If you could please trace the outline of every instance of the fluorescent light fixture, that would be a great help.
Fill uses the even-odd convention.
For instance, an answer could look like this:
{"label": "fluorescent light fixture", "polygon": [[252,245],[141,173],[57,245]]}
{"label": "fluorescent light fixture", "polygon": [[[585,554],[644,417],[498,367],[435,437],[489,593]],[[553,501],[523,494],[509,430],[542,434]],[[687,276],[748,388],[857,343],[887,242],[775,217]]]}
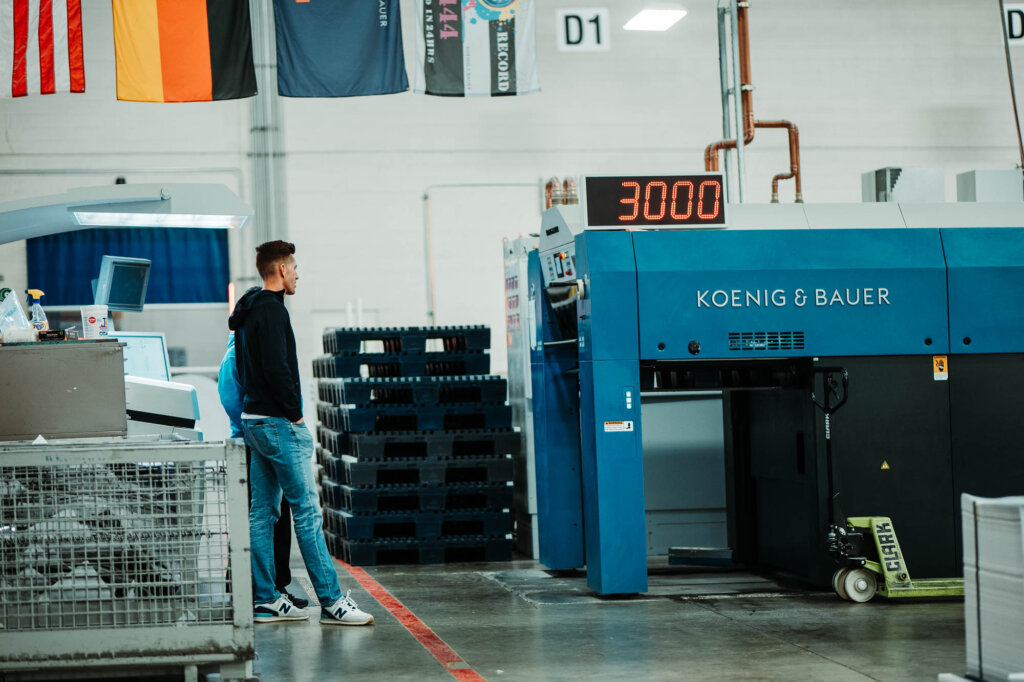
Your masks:
{"label": "fluorescent light fixture", "polygon": [[683,9],[644,9],[631,18],[624,26],[624,30],[643,31],[665,31],[684,17],[687,12]]}
{"label": "fluorescent light fixture", "polygon": [[153,213],[91,212],[83,211],[72,211],[72,215],[77,225],[92,227],[133,227],[198,228],[238,228],[248,220],[248,216]]}
{"label": "fluorescent light fixture", "polygon": [[18,240],[92,227],[193,228],[244,228],[251,219],[254,211],[223,184],[170,183],[166,184],[122,184],[73,189],[64,194],[0,203],[0,244]]}

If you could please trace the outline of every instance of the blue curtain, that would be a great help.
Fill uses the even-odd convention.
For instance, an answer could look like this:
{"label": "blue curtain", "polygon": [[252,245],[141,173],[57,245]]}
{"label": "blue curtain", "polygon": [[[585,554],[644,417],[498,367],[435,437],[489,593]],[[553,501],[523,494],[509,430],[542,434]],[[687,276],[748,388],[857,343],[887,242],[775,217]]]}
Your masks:
{"label": "blue curtain", "polygon": [[45,294],[43,305],[84,305],[93,303],[91,280],[98,277],[102,255],[107,255],[150,259],[152,263],[146,303],[189,303],[226,302],[228,285],[230,280],[227,233],[222,229],[138,228],[103,228],[79,230],[27,240],[28,287],[41,289]]}

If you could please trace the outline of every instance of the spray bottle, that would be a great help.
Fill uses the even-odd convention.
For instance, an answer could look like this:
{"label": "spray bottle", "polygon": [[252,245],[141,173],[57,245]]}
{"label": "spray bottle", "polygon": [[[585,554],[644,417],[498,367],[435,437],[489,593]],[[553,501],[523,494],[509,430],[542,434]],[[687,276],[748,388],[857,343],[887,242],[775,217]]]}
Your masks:
{"label": "spray bottle", "polygon": [[36,289],[28,289],[26,292],[28,299],[31,323],[33,328],[38,331],[44,331],[48,330],[48,322],[44,311],[40,303],[40,299],[44,295],[43,291]]}

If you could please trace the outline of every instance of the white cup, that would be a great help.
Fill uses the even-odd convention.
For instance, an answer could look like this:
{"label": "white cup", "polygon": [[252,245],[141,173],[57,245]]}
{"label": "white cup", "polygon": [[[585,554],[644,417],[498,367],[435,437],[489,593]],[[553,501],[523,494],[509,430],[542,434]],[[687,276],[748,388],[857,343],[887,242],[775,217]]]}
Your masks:
{"label": "white cup", "polygon": [[92,305],[81,307],[83,334],[83,339],[96,339],[108,337],[108,310],[106,305]]}

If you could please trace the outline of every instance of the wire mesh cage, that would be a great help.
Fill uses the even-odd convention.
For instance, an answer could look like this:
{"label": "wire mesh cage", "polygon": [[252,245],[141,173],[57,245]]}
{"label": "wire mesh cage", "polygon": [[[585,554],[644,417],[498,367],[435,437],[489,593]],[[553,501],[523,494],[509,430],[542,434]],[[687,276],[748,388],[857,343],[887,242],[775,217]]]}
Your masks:
{"label": "wire mesh cage", "polygon": [[142,443],[120,440],[103,443],[72,442],[35,446],[13,444],[0,448],[0,665],[43,660],[88,661],[174,655],[252,658],[250,571],[244,549],[248,542],[243,449],[235,443]]}

